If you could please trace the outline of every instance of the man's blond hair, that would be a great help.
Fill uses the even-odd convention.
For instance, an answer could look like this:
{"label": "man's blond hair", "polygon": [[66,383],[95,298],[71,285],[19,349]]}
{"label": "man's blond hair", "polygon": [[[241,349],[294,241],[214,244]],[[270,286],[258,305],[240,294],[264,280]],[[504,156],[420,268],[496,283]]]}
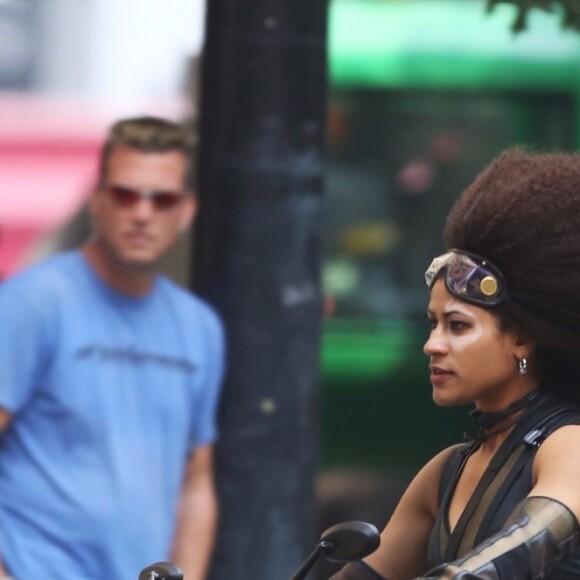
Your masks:
{"label": "man's blond hair", "polygon": [[109,160],[115,147],[120,146],[126,146],[144,152],[157,152],[161,153],[174,150],[182,151],[188,162],[188,172],[185,186],[188,191],[193,189],[195,174],[195,164],[194,157],[197,151],[197,135],[193,123],[189,122],[180,123],[157,117],[149,116],[143,116],[119,120],[111,126],[110,130],[101,150],[98,183],[101,188],[105,183]]}

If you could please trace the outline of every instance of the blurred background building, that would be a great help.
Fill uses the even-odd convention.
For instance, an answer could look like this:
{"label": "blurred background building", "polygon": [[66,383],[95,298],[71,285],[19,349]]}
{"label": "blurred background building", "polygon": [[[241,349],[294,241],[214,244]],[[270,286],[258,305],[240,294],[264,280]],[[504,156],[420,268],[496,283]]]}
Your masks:
{"label": "blurred background building", "polygon": [[162,0],[116,2],[112,0],[42,0],[0,0],[0,220],[3,242],[0,246],[0,275],[6,275],[29,257],[39,236],[53,232],[64,224],[79,207],[92,183],[98,146],[109,123],[120,116],[153,113],[179,118],[193,114],[195,107],[190,89],[191,71],[201,48],[205,6],[203,0]]}
{"label": "blurred background building", "polygon": [[[527,30],[515,36],[511,30],[516,8],[500,4],[488,15],[485,0],[330,0],[330,98],[329,104],[324,259],[324,288],[327,300],[322,349],[323,430],[322,492],[335,498],[339,478],[357,490],[357,472],[381,496],[395,494],[391,483],[406,480],[417,467],[444,445],[459,439],[466,425],[464,409],[435,409],[431,401],[427,370],[421,348],[426,333],[424,271],[432,256],[443,250],[442,223],[452,202],[483,166],[507,146],[522,145],[539,149],[577,149],[580,143],[580,34],[561,28],[562,14],[531,11]],[[50,250],[80,242],[87,228],[78,211],[92,183],[98,145],[109,122],[121,115],[159,113],[178,118],[195,115],[195,63],[202,47],[204,0],[42,0],[0,0],[0,225],[4,242],[0,246],[0,270],[5,276]],[[166,266],[175,279],[187,280],[187,247]],[[359,501],[355,493],[349,492],[351,508]]]}

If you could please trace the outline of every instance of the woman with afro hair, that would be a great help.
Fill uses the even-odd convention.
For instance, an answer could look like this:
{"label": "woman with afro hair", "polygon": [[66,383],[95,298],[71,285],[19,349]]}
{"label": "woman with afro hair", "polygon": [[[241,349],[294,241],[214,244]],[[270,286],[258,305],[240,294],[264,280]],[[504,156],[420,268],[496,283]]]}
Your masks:
{"label": "woman with afro hair", "polygon": [[580,303],[580,154],[532,153],[512,148],[495,159],[462,194],[448,215],[444,235],[448,252],[435,258],[425,274],[429,294],[428,315],[431,331],[423,349],[428,358],[433,401],[441,406],[475,403],[472,415],[476,429],[470,441],[450,447],[434,457],[416,474],[382,533],[380,547],[363,561],[350,563],[333,576],[334,580],[408,579],[567,580],[580,578]]}

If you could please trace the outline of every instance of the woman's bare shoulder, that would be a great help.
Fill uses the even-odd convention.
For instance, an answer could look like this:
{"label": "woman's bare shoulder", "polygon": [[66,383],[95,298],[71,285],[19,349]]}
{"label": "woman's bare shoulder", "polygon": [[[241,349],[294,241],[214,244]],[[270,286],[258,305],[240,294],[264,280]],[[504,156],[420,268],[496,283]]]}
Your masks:
{"label": "woman's bare shoulder", "polygon": [[458,444],[444,449],[431,458],[418,472],[409,485],[403,499],[409,500],[416,506],[423,506],[433,515],[438,508],[439,498],[439,484],[441,480],[444,468],[451,455],[464,445]]}
{"label": "woman's bare shoulder", "polygon": [[534,461],[533,472],[534,486],[529,495],[538,495],[556,499],[568,507],[580,521],[580,497],[578,493],[580,486],[580,425],[567,425],[559,428],[549,435],[539,448]]}
{"label": "woman's bare shoulder", "polygon": [[419,473],[425,472],[428,476],[433,476],[437,473],[440,475],[443,470],[445,465],[454,452],[466,446],[463,444],[456,444],[444,449],[435,455],[432,459],[428,461]]}

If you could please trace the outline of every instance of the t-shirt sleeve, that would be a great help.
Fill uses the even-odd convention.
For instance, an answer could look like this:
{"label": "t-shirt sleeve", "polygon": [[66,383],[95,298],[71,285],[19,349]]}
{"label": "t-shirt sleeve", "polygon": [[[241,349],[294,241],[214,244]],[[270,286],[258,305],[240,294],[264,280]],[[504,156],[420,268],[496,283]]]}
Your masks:
{"label": "t-shirt sleeve", "polygon": [[37,386],[40,379],[39,372],[45,359],[49,356],[46,341],[47,316],[38,307],[31,292],[20,283],[13,283],[9,280],[0,284],[0,406],[12,413],[16,413],[23,406]]}
{"label": "t-shirt sleeve", "polygon": [[190,443],[192,448],[213,443],[217,438],[218,433],[217,418],[217,413],[225,370],[226,358],[225,338],[224,329],[220,319],[211,310],[205,321],[207,334],[205,354],[206,358],[204,366],[205,370],[202,379],[202,389],[199,399],[199,409],[197,413],[195,423],[192,427],[192,437]]}

